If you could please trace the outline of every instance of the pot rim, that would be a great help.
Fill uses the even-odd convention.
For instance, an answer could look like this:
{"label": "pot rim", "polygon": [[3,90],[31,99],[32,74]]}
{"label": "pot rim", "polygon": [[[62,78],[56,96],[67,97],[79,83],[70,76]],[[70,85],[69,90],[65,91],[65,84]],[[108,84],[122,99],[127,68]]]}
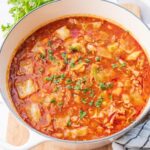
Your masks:
{"label": "pot rim", "polygon": [[[5,97],[2,92],[0,92],[0,93],[2,96],[2,97],[10,111],[21,124],[31,131],[35,132],[38,136],[42,136],[43,137],[48,139],[46,140],[50,140],[58,142],[65,143],[65,142],[71,144],[86,144],[102,142],[108,140],[112,141],[113,139],[114,141],[115,137],[121,136],[132,128],[148,113],[149,109],[145,110],[147,108],[143,108],[142,112],[141,113],[136,119],[135,121],[128,126],[121,130],[111,135],[104,137],[91,140],[80,141],[70,140],[65,140],[53,137],[45,134],[37,130],[28,124],[24,121],[23,120],[19,115],[19,114],[15,112],[8,102],[8,101]],[[62,1],[60,0],[55,0],[52,2],[48,2],[33,10],[27,14],[16,23],[9,32],[5,38],[0,48],[0,55],[2,51],[6,41],[7,41],[7,39],[11,33],[17,26],[19,23],[31,14],[36,11],[48,5]],[[148,32],[150,31],[148,25],[145,23],[133,13],[123,7],[118,4],[111,2],[107,0],[100,0],[106,3],[109,3],[116,7],[118,7],[122,9],[127,13],[130,15],[133,15],[139,21],[147,28]],[[145,107],[148,105],[149,98],[147,102],[147,103]],[[0,87],[0,91],[3,91],[1,89]]]}

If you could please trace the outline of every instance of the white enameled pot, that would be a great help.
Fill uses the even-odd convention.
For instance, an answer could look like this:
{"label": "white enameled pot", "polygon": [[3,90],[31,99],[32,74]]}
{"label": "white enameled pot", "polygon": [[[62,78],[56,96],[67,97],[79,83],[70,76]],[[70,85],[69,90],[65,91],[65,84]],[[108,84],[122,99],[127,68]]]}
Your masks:
{"label": "white enameled pot", "polygon": [[7,87],[7,70],[9,67],[9,63],[11,58],[14,51],[22,41],[26,39],[29,35],[42,26],[48,23],[61,17],[67,16],[78,15],[87,15],[85,16],[91,15],[98,16],[113,22],[119,25],[125,29],[131,32],[131,33],[141,45],[144,49],[147,55],[148,59],[150,55],[150,32],[146,26],[141,20],[131,13],[117,5],[110,2],[105,1],[101,0],[60,0],[44,5],[25,16],[10,32],[6,38],[1,48],[0,57],[0,88],[4,101],[8,107],[11,112],[12,112],[19,122],[23,124],[30,131],[30,135],[29,139],[26,144],[17,147],[9,144],[4,141],[0,140],[0,147],[3,147],[7,149],[14,150],[25,150],[31,148],[31,147],[44,141],[51,141],[57,145],[63,148],[72,149],[94,149],[105,145],[113,141],[124,134],[128,131],[140,121],[146,114],[149,110],[150,104],[149,100],[143,111],[137,118],[133,123],[126,128],[110,136],[94,140],[82,141],[75,141],[63,140],[51,137],[41,133],[31,127],[22,120],[16,110],[9,95]]}

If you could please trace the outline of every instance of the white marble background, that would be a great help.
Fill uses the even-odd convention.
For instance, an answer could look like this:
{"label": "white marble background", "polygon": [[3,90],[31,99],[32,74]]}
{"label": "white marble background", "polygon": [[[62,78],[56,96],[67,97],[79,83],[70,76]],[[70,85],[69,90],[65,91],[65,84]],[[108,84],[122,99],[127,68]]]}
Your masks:
{"label": "white marble background", "polygon": [[[109,0],[111,1],[115,1],[113,2],[120,3],[129,2],[136,3],[141,9],[142,15],[142,19],[145,23],[150,25],[150,0]],[[0,94],[0,139],[6,139],[7,124],[8,116],[8,112],[9,112],[5,104],[4,103],[2,98]],[[7,0],[0,0],[0,25],[12,21],[12,19],[8,12],[8,11],[10,7],[10,6],[7,5]],[[2,32],[0,30],[0,47],[4,39],[4,36]],[[0,146],[0,150],[3,150],[5,149],[2,149]]]}

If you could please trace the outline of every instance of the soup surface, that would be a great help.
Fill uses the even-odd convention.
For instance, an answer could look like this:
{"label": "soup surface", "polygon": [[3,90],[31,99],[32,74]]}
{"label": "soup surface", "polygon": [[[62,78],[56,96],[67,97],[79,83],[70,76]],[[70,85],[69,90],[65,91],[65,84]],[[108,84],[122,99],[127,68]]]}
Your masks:
{"label": "soup surface", "polygon": [[150,66],[147,58],[142,48],[134,38],[126,31],[108,21],[92,17],[86,17],[70,17],[55,21],[41,28],[26,39],[22,45],[18,49],[11,63],[9,78],[9,88],[12,99],[18,112],[25,122],[26,122],[34,128],[50,136],[62,139],[75,140],[88,140],[108,136],[121,130],[134,121],[141,112],[146,103],[150,93]]}

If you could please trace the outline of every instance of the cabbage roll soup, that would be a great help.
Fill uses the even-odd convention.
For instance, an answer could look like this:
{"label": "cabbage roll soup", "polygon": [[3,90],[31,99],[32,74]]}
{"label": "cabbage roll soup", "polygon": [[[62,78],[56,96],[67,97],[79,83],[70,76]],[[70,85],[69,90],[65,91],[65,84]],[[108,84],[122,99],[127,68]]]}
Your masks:
{"label": "cabbage roll soup", "polygon": [[108,136],[117,132],[123,129],[133,122],[141,112],[145,106],[149,97],[150,91],[150,67],[148,59],[142,48],[137,41],[133,38],[129,32],[114,24],[106,20],[94,17],[78,16],[73,17],[68,17],[54,21],[36,31],[32,34],[18,47],[16,52],[12,59],[10,67],[8,83],[9,91],[13,102],[22,119],[28,124],[37,130],[47,135],[58,138],[68,140],[90,140]]}

